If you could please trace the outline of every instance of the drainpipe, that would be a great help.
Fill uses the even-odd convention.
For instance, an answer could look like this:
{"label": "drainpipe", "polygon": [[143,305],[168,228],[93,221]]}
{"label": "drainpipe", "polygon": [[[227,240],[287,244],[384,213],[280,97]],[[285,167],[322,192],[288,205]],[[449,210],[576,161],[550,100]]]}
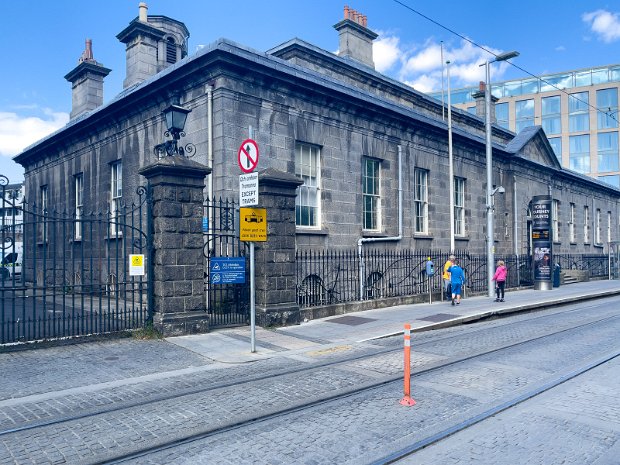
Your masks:
{"label": "drainpipe", "polygon": [[360,288],[360,300],[363,300],[364,290],[364,284],[365,266],[362,254],[362,244],[371,242],[398,241],[402,239],[403,223],[403,202],[402,179],[402,146],[398,144],[398,236],[374,238],[358,238],[358,255],[360,262],[359,276]]}
{"label": "drainpipe", "polygon": [[212,110],[213,102],[213,84],[209,83],[206,87],[207,101],[207,135],[208,139],[207,143],[208,153],[208,167],[212,170],[207,180],[208,196],[209,202],[213,201],[213,126],[213,108]]}
{"label": "drainpipe", "polygon": [[518,218],[517,189],[517,178],[513,174],[513,233],[514,237],[513,241],[514,245],[514,253],[516,257],[517,279],[518,279],[517,283],[520,287],[520,273],[519,252],[518,229]]}

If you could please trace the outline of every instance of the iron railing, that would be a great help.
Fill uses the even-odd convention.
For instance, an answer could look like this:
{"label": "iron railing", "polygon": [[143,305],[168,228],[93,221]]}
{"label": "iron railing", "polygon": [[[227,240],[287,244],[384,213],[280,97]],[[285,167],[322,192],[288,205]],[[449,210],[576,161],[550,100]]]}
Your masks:
{"label": "iron railing", "polygon": [[[309,307],[376,299],[427,294],[430,290],[437,293],[442,287],[442,269],[450,254],[446,252],[436,251],[399,251],[369,250],[365,249],[360,254],[357,250],[341,251],[298,251],[296,255],[297,303],[302,307]],[[460,251],[455,254],[465,272],[466,280],[465,293],[482,294],[488,291],[486,254],[475,255]],[[604,278],[608,276],[608,254],[592,255],[569,254],[571,255],[554,255],[554,260],[562,267],[588,270],[592,278]],[[507,289],[533,285],[533,276],[530,257],[495,254],[496,261],[503,260],[508,270],[506,285]],[[426,275],[426,264],[429,258],[434,262],[435,273],[431,278]]]}
{"label": "iron railing", "polygon": [[[23,224],[2,224],[0,242],[3,257],[15,253],[19,258],[19,272],[0,273],[0,344],[109,333],[142,327],[149,318],[147,301],[150,288],[147,274],[133,276],[130,255],[142,256],[141,263],[145,262],[148,238],[142,226],[147,216],[147,189],[139,188],[134,203],[127,205],[118,203],[116,212],[94,213],[84,212],[74,213],[58,212],[27,201],[23,202]],[[3,196],[3,208],[10,208]]]}
{"label": "iron railing", "polygon": [[[205,292],[207,309],[210,317],[209,322],[211,327],[247,324],[250,318],[250,290],[249,267],[247,261],[246,244],[239,239],[239,206],[237,202],[231,200],[219,198],[205,201],[203,215],[203,227],[205,267]],[[212,278],[212,259],[221,257],[236,258],[242,258],[246,260],[245,283],[222,283]]]}

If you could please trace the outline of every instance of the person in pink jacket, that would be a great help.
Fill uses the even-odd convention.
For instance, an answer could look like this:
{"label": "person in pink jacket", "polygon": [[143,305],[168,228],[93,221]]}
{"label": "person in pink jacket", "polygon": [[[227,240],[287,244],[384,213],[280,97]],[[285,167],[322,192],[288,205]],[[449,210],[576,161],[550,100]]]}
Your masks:
{"label": "person in pink jacket", "polygon": [[507,274],[507,269],[503,260],[499,260],[497,264],[496,270],[492,279],[496,282],[496,296],[495,302],[504,302],[505,285]]}

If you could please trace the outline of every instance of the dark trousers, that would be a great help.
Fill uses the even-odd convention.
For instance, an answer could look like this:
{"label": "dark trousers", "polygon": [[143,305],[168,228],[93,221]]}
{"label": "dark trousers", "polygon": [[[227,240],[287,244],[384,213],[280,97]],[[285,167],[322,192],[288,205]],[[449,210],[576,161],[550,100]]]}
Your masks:
{"label": "dark trousers", "polygon": [[496,294],[498,299],[502,299],[504,298],[505,286],[505,281],[497,281],[496,284]]}

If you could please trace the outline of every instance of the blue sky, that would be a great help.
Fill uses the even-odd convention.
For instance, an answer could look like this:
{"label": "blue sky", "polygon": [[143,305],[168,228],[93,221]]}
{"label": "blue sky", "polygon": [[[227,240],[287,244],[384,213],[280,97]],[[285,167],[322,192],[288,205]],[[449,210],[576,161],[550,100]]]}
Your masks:
{"label": "blue sky", "polygon": [[[517,49],[521,55],[513,61],[531,74],[539,75],[620,62],[620,2],[589,0],[454,1],[384,0],[313,0],[304,2],[293,0],[232,0],[221,2],[206,0],[151,0],[146,2],[152,15],[165,15],[184,22],[190,31],[189,54],[223,36],[262,52],[296,36],[331,52],[337,52],[338,36],[332,26],[342,19],[345,4],[368,17],[368,27],[380,34],[375,43],[374,56],[377,70],[423,91],[441,90],[441,60],[440,45],[443,41],[444,59],[451,59],[451,89],[474,85],[484,78],[480,64],[488,58],[488,53],[466,41],[462,36],[496,53]],[[23,179],[23,170],[10,159],[28,146],[67,123],[71,106],[71,86],[63,77],[76,66],[87,38],[93,39],[94,59],[113,70],[104,83],[104,102],[121,92],[125,71],[125,49],[115,36],[138,15],[139,0],[32,0],[2,2],[4,24],[0,31],[0,55],[3,61],[0,84],[0,171],[14,183]],[[522,71],[503,63],[493,67],[492,81],[525,77]]]}

